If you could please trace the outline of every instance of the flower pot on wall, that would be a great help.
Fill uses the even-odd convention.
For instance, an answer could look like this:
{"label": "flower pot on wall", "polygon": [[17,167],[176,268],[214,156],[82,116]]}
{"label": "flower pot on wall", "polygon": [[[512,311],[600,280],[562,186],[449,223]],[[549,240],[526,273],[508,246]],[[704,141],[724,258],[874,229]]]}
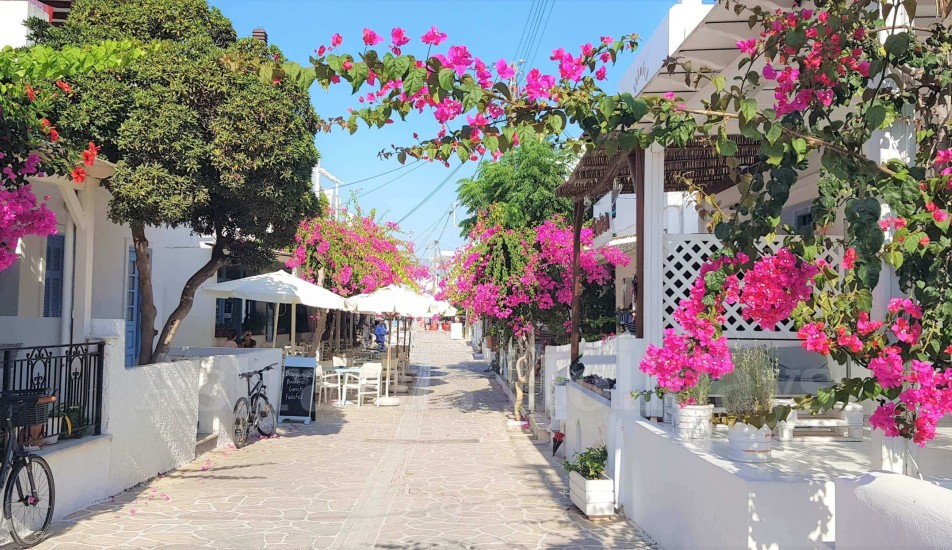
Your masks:
{"label": "flower pot on wall", "polygon": [[587,479],[577,472],[573,471],[569,473],[570,491],[570,497],[573,503],[589,517],[602,517],[614,515],[614,481],[604,477],[595,480]]}
{"label": "flower pot on wall", "polygon": [[708,405],[687,405],[683,407],[675,407],[676,423],[679,435],[686,438],[695,439],[706,439],[711,437],[712,431],[712,427],[711,420],[714,406],[710,404]]}
{"label": "flower pot on wall", "polygon": [[728,428],[729,453],[728,457],[732,460],[740,462],[755,463],[768,462],[771,458],[772,430],[766,426],[758,428],[742,422],[737,422]]}

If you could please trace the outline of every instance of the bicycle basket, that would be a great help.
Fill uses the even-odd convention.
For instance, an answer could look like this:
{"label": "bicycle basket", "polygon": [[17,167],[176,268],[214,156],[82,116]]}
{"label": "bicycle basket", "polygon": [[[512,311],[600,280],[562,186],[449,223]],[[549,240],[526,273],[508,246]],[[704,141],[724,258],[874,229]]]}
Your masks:
{"label": "bicycle basket", "polygon": [[52,400],[47,389],[32,390],[15,390],[3,392],[2,399],[11,405],[11,421],[13,427],[25,427],[33,425],[45,424],[48,419]]}

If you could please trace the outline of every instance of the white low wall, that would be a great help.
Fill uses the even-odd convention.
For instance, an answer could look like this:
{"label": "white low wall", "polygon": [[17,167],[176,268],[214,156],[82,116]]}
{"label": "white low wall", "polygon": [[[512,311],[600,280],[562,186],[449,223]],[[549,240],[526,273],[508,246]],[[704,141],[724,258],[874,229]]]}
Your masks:
{"label": "white low wall", "polygon": [[[226,445],[231,442],[232,409],[238,397],[246,395],[246,385],[237,375],[281,360],[281,349],[237,350],[230,348],[181,348],[174,351],[179,360],[130,368],[124,366],[124,325],[120,320],[92,320],[93,337],[104,339],[103,422],[102,433],[111,436],[109,459],[105,463],[110,475],[106,494],[88,494],[85,504],[119,492],[162,473],[194,460],[197,433],[201,430],[219,433],[219,445]],[[278,406],[280,367],[267,373],[268,394],[274,405]],[[215,352],[229,355],[207,356]]]}
{"label": "white low wall", "polygon": [[596,446],[608,446],[608,424],[611,407],[609,400],[578,384],[570,381],[566,385],[566,410],[565,435],[566,456],[569,460],[577,453]]}
{"label": "white low wall", "polygon": [[821,548],[833,542],[835,529],[833,517],[835,481],[819,475],[808,477],[784,475],[757,465],[735,463],[714,455],[666,430],[662,426],[631,415],[622,421],[624,455],[621,502],[625,514],[646,531],[660,546],[669,550],[686,549],[728,549],[775,550]]}
{"label": "white low wall", "polygon": [[111,436],[89,436],[76,440],[62,441],[54,445],[42,449],[37,453],[46,459],[52,470],[56,492],[55,499],[54,519],[59,519],[98,500],[114,494],[110,489]]}
{"label": "white low wall", "polygon": [[876,471],[853,477],[841,477],[836,482],[836,513],[837,519],[836,550],[890,550],[898,548],[916,550],[952,548],[952,491],[915,478],[885,471]]}

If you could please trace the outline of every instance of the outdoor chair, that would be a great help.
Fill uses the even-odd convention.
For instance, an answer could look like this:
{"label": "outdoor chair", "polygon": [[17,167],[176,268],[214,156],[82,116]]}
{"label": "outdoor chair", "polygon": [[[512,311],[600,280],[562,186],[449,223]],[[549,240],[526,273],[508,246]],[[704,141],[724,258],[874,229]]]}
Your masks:
{"label": "outdoor chair", "polygon": [[355,390],[357,394],[357,406],[360,407],[363,401],[365,396],[375,396],[375,405],[379,406],[378,400],[380,396],[382,364],[378,363],[366,363],[361,366],[358,374],[347,373],[343,387],[343,395],[345,399],[348,391]]}
{"label": "outdoor chair", "polygon": [[343,401],[342,396],[342,378],[341,374],[334,372],[325,372],[325,366],[329,367],[333,365],[323,361],[318,363],[315,383],[319,406],[323,398],[324,403],[330,402],[327,394],[332,391],[337,393],[337,397],[339,401]]}

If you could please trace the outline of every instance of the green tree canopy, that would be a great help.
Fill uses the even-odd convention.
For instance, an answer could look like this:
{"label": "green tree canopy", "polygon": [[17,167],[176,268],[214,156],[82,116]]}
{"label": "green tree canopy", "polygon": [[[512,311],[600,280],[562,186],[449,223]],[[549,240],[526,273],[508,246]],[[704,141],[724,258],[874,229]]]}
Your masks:
{"label": "green tree canopy", "polygon": [[479,216],[491,212],[495,221],[508,230],[535,227],[558,213],[569,217],[573,207],[569,199],[555,196],[554,189],[564,182],[571,168],[571,153],[554,148],[547,142],[529,141],[509,150],[496,162],[484,161],[480,163],[475,177],[460,180],[458,184],[458,194],[461,204],[469,209],[470,216],[461,221],[461,235],[468,236],[473,229]]}
{"label": "green tree canopy", "polygon": [[[310,171],[319,158],[313,140],[317,122],[307,91],[290,79],[280,81],[260,77],[262,67],[284,60],[280,49],[250,38],[238,39],[230,21],[203,0],[77,0],[64,27],[57,29],[34,23],[35,38],[50,45],[93,44],[106,38],[139,40],[150,48],[150,54],[127,70],[77,79],[70,101],[64,101],[58,118],[63,131],[89,138],[102,145],[101,154],[117,165],[115,175],[104,184],[112,194],[109,212],[111,220],[132,226],[142,293],[142,346],[139,356],[140,364],[163,358],[177,329],[190,309],[197,287],[230,261],[252,266],[273,262],[273,251],[291,245],[299,220],[316,214],[319,205],[310,188]],[[153,345],[155,315],[145,226],[164,226],[186,226],[197,233],[216,237],[211,259],[190,278],[183,290],[180,302],[165,324],[158,342]]]}

